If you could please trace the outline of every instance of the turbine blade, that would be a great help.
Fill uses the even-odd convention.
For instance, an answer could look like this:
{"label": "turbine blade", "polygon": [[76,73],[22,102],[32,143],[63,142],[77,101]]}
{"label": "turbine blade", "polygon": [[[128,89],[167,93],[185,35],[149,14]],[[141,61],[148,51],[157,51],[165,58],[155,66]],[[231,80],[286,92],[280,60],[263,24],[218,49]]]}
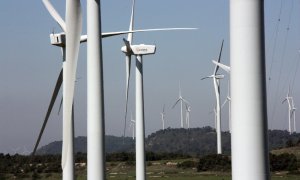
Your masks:
{"label": "turbine blade", "polygon": [[39,144],[44,131],[50,115],[56,99],[60,89],[63,79],[62,74],[63,76],[63,68],[60,72],[60,73],[56,82],[56,83],[52,96],[45,118],[41,129],[37,140],[32,153],[31,155],[34,156],[38,147]]}
{"label": "turbine blade", "polygon": [[69,150],[73,148],[70,144],[70,142],[73,138],[73,129],[72,112],[73,106],[74,92],[76,77],[76,73],[79,50],[82,25],[82,16],[80,0],[66,0],[66,25],[67,29],[66,34],[66,61],[62,64],[64,64],[64,71],[63,76],[64,80],[64,84],[63,99],[64,97],[63,106],[63,136],[62,159],[62,167],[64,170],[67,159],[67,153],[69,153]]}
{"label": "turbine blade", "polygon": [[[131,64],[131,55],[126,55],[126,97],[125,110],[124,125],[124,130],[123,135],[125,138],[126,126],[126,122],[127,124],[126,118],[127,120],[128,103],[129,89],[130,78]],[[132,119],[132,114],[131,117]]]}
{"label": "turbine blade", "polygon": [[[129,31],[133,31],[134,21],[134,14],[135,0],[133,0],[132,3],[131,20],[130,18],[130,20]],[[132,44],[133,38],[133,34],[132,33],[128,33],[128,35],[127,40],[128,40],[130,44]]]}
{"label": "turbine blade", "polygon": [[179,98],[172,107],[172,109],[175,107],[180,100]]}
{"label": "turbine blade", "polygon": [[163,110],[163,115],[165,112],[165,105],[164,103]]}
{"label": "turbine blade", "polygon": [[212,77],[209,76],[207,76],[200,79],[202,80],[207,79]]}
{"label": "turbine blade", "polygon": [[[220,63],[222,52],[224,40],[223,39],[221,46],[220,53],[219,51],[218,63]],[[215,76],[217,72],[219,68],[220,67],[216,65],[215,67],[214,74]]]}
{"label": "turbine blade", "polygon": [[[110,32],[106,32],[101,34],[102,39],[103,38],[107,38],[108,37],[121,35],[130,33],[143,32],[148,32],[161,31],[165,31],[182,30],[196,30],[199,28],[162,28],[158,29],[144,29],[129,31],[124,31]],[[82,35],[81,38],[80,42],[86,42],[87,40],[87,35]]]}
{"label": "turbine blade", "polygon": [[218,62],[214,60],[212,60],[213,63],[218,66],[222,69],[228,73],[230,73],[230,67],[221,63]]}
{"label": "turbine blade", "polygon": [[59,14],[55,9],[52,4],[51,4],[49,0],[44,0],[42,1],[44,5],[50,14],[53,18],[59,25],[64,32],[66,32],[66,25],[64,21]]}
{"label": "turbine blade", "polygon": [[285,98],[282,102],[282,105],[286,100],[287,102],[287,98]]}
{"label": "turbine blade", "polygon": [[227,97],[221,106],[221,110],[223,108],[228,101]]}
{"label": "turbine blade", "polygon": [[130,42],[123,38],[123,40],[127,49],[127,53],[131,52],[129,53],[132,54],[133,53],[130,45]]}
{"label": "turbine blade", "polygon": [[186,110],[188,110],[188,106],[187,103],[185,104]]}
{"label": "turbine blade", "polygon": [[190,105],[190,102],[185,99],[182,97],[182,99],[186,104]]}
{"label": "turbine blade", "polygon": [[60,103],[59,110],[58,111],[58,115],[59,115],[61,110],[63,101],[63,97],[62,96]]}

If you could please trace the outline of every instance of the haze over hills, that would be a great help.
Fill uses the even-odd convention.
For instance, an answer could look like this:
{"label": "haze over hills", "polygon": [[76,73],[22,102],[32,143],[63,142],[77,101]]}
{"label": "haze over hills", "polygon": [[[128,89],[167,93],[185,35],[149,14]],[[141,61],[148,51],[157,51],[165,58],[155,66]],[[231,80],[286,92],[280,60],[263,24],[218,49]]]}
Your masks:
{"label": "haze over hills", "polygon": [[[216,134],[214,129],[210,127],[202,127],[204,128],[177,129],[173,129],[169,128],[164,130],[160,130],[149,135],[146,139],[145,143],[146,151],[149,151],[158,153],[162,152],[175,153],[187,154],[195,156],[195,155],[199,155],[216,154]],[[106,153],[123,152],[135,152],[135,144],[134,140],[130,137],[119,137],[107,135],[105,140],[106,148]],[[286,147],[287,142],[289,141],[295,144],[300,141],[300,133],[295,133],[291,135],[286,131],[278,130],[269,130],[269,146],[270,150]],[[37,154],[60,154],[62,146],[62,141],[56,141],[51,143],[40,148],[37,152]],[[79,136],[75,138],[75,152],[79,152],[86,153],[87,149],[87,141],[86,137]],[[224,154],[230,154],[230,132],[222,132],[222,142],[223,150]]]}

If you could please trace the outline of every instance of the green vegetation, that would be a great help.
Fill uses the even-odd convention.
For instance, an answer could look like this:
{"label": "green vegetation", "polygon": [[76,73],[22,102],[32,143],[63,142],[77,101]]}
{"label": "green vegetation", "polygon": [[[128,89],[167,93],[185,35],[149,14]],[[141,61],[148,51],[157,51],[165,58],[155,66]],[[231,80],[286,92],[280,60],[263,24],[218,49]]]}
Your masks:
{"label": "green vegetation", "polygon": [[[224,180],[231,179],[231,165],[230,156],[224,155],[210,155],[202,156],[197,158],[173,153],[158,154],[151,152],[147,152],[147,175],[148,179],[168,179],[177,180],[181,179],[190,180],[199,179]],[[15,155],[15,156],[0,154],[0,180],[11,179],[61,179],[60,156],[58,155],[37,156],[33,158],[26,156]],[[133,153],[113,153],[107,155],[107,179],[122,180],[131,180],[135,179],[135,162]],[[271,169],[273,170],[273,179],[286,179],[290,180],[299,179],[300,174],[296,156],[292,154],[280,154],[278,155],[270,154]],[[81,153],[77,153],[75,160],[76,176],[78,180],[83,180],[87,179],[86,174],[86,154]]]}
{"label": "green vegetation", "polygon": [[[161,130],[148,136],[146,140],[146,149],[152,151],[146,152],[147,168],[147,175],[148,179],[153,179],[192,180],[196,179],[217,180],[224,180],[231,179],[230,137],[229,132],[223,132],[223,147],[225,151],[224,155],[212,154],[216,152],[216,135],[214,129],[207,127],[202,128],[186,129],[171,129]],[[40,149],[41,154],[51,152],[47,155],[40,155],[33,157],[18,155],[0,154],[0,180],[11,179],[61,179],[61,167],[60,165],[61,157],[57,149],[61,149],[61,142],[54,142]],[[296,180],[300,179],[300,134],[295,133],[290,135],[285,131],[274,130],[269,132],[270,147],[273,149],[270,154],[270,167],[273,173],[272,179],[279,179]],[[130,138],[122,138],[111,136],[106,136],[107,150],[107,179],[122,180],[131,180],[135,179],[135,164],[134,141]],[[75,143],[75,148],[77,153],[75,159],[76,177],[80,180],[86,180],[86,154],[80,152],[85,152],[86,144],[86,137],[77,137]]]}
{"label": "green vegetation", "polygon": [[209,155],[207,156],[201,157],[197,166],[197,170],[200,171],[219,171],[223,172],[227,171],[227,172],[231,170],[231,161],[229,156],[223,155]]}
{"label": "green vegetation", "polygon": [[[185,129],[181,128],[177,129],[173,129],[169,128],[164,130],[160,130],[148,136],[145,141],[145,145],[146,151],[157,153],[172,153],[189,155],[194,157],[212,154],[216,153],[216,134],[214,129],[210,127],[205,127],[201,128],[195,128]],[[286,147],[295,146],[300,139],[300,133],[294,133],[290,135],[287,131],[277,130],[268,130],[269,138],[269,146],[271,150],[280,149]],[[106,136],[106,141],[105,139],[107,153],[134,152],[135,148],[135,144],[133,138],[126,137]],[[61,141],[57,141],[47,145],[43,147],[38,150],[38,154],[61,154]],[[86,153],[86,149],[87,145],[86,137],[76,137],[75,140],[75,152],[79,152]],[[224,154],[229,155],[231,151],[230,142],[230,133],[226,132],[222,132],[222,142],[223,150]]]}

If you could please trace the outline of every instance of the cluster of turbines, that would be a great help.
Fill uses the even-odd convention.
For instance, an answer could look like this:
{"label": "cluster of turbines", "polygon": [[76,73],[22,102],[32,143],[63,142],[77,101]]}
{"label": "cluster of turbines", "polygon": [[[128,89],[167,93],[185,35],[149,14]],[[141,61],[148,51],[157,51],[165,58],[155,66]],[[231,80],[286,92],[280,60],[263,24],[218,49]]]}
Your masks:
{"label": "cluster of turbines", "polygon": [[[102,33],[101,28],[100,0],[87,0],[87,35],[82,35],[82,16],[80,0],[66,0],[66,12],[64,21],[49,0],[43,0],[44,5],[50,14],[59,25],[63,32],[50,35],[51,44],[62,48],[62,68],[58,77],[48,110],[32,154],[33,156],[37,149],[61,86],[63,86],[63,99],[62,103],[63,119],[63,142],[61,163],[64,180],[75,180],[74,165],[74,93],[78,55],[81,43],[87,43],[87,144],[88,179],[105,179],[105,153],[104,148],[105,126],[103,80],[102,38],[124,34],[128,34],[127,39],[123,39],[125,45],[120,49],[125,53],[126,71],[126,89],[125,128],[126,124],[130,73],[131,69],[131,56],[135,56],[136,74],[135,86],[136,90],[136,101],[135,120],[131,119],[132,126],[136,129],[136,180],[146,180],[145,150],[144,98],[143,83],[143,56],[154,54],[157,46],[143,44],[137,45],[133,44],[133,33],[137,32],[171,30],[189,30],[194,28],[174,28],[133,30],[135,0],[133,0],[129,30],[125,31]],[[267,115],[264,66],[265,61],[264,52],[263,1],[259,0],[246,1],[242,0],[230,0],[230,40],[231,68],[220,63],[223,46],[223,41],[217,61],[212,61],[216,65],[213,74],[202,79],[212,78],[216,97],[216,105],[215,109],[218,153],[222,154],[221,141],[221,112],[220,93],[220,79],[225,77],[221,74],[217,74],[220,67],[230,74],[230,88],[226,100],[230,105],[230,121],[232,149],[232,179],[236,180],[241,179],[249,180],[256,179],[269,179],[267,137]],[[179,87],[179,96],[173,107],[180,103],[181,109],[181,127],[183,127],[183,102],[186,107],[186,124],[189,129],[189,119],[191,108],[190,103],[182,97]],[[285,100],[289,103],[289,123],[293,114],[295,119],[295,107],[289,92]],[[165,124],[165,110],[161,114],[164,130]],[[239,75],[245,75],[241,79]],[[251,97],[248,92],[251,92]]]}
{"label": "cluster of turbines", "polygon": [[[189,102],[183,97],[182,98],[181,91],[181,87],[179,82],[179,94],[178,98],[175,103],[172,107],[173,109],[179,102],[180,104],[180,127],[183,128],[184,128],[184,117],[183,110],[185,106],[185,120],[186,128],[190,129],[190,118],[191,106]],[[165,130],[166,120],[166,118],[165,103],[162,110],[163,111],[159,114],[161,115],[162,129]],[[135,120],[132,119],[132,114],[131,117],[131,121],[130,128],[135,126]],[[135,129],[133,127],[132,129],[133,133],[132,131],[133,136],[132,136],[134,140],[134,133]]]}
{"label": "cluster of turbines", "polygon": [[137,136],[136,141],[137,171],[137,179],[145,179],[145,160],[144,139],[145,135],[144,114],[143,69],[143,56],[146,55],[154,54],[156,49],[155,45],[147,45],[143,44],[137,45],[133,45],[133,33],[138,32],[154,31],[177,30],[191,30],[196,28],[171,28],[133,30],[135,0],[133,0],[131,17],[128,31],[101,33],[100,1],[87,1],[88,15],[87,13],[88,35],[81,35],[82,25],[82,17],[80,0],[66,0],[66,17],[65,22],[61,17],[49,0],[43,0],[44,5],[52,17],[59,25],[63,32],[55,34],[50,34],[50,40],[52,45],[61,47],[63,63],[53,93],[44,121],[32,153],[34,156],[37,149],[57,97],[62,84],[63,86],[63,98],[62,102],[63,116],[63,138],[62,159],[63,179],[74,179],[74,104],[73,100],[78,56],[79,52],[80,44],[87,42],[88,50],[87,49],[88,59],[87,71],[88,87],[88,146],[88,177],[105,179],[103,171],[99,171],[99,169],[105,170],[104,133],[105,135],[104,122],[103,79],[102,48],[102,38],[124,34],[128,34],[127,39],[123,39],[125,45],[120,49],[126,55],[126,95],[125,124],[126,122],[130,74],[131,68],[131,56],[136,56],[136,120],[131,120],[135,127]]}

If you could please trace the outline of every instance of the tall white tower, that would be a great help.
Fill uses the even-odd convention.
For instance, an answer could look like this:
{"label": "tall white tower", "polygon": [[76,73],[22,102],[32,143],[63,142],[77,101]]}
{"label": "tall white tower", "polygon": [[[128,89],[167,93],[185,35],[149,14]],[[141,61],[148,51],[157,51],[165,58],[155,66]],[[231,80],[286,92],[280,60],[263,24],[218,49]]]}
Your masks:
{"label": "tall white tower", "polygon": [[230,48],[231,80],[232,120],[232,135],[231,139],[232,157],[232,180],[266,180],[270,179],[268,151],[267,129],[268,131],[267,120],[266,77],[265,72],[264,15],[264,0],[230,0]]}

